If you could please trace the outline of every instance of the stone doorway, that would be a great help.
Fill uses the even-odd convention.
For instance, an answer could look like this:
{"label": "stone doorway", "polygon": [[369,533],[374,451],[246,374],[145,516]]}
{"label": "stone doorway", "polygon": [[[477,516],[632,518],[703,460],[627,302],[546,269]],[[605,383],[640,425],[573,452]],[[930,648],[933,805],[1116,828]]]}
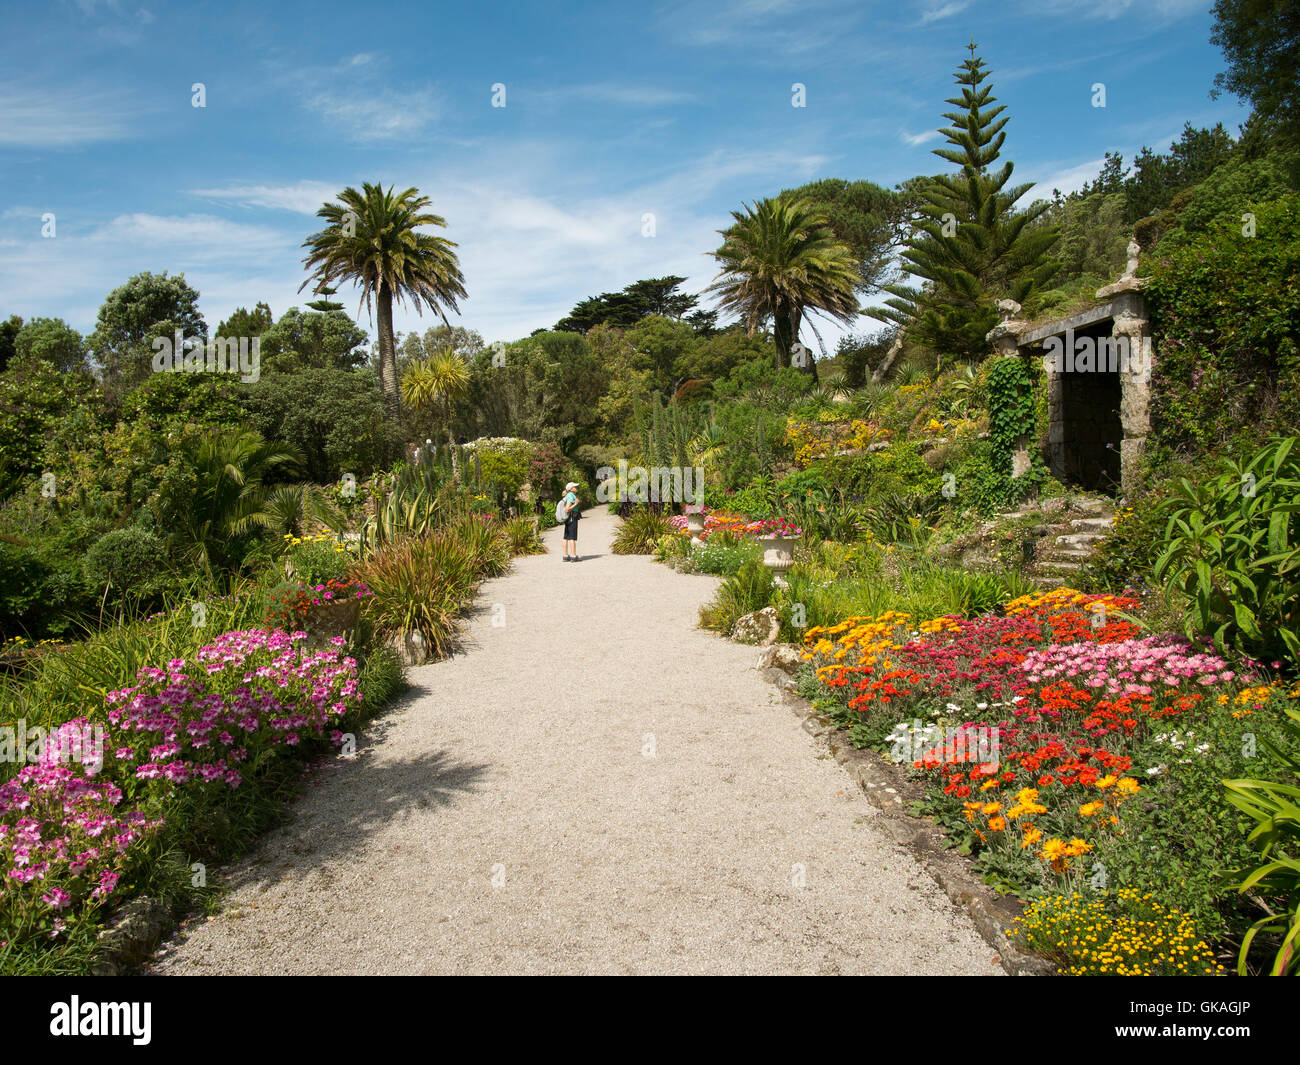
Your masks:
{"label": "stone doorway", "polygon": [[[1118,369],[1105,365],[1085,371],[1061,373],[1059,392],[1059,413],[1060,434],[1067,446],[1047,449],[1047,461],[1052,474],[1063,483],[1077,486],[1085,490],[1114,496],[1120,492],[1121,473],[1120,450],[1125,435],[1121,418],[1122,384]],[[1096,343],[1111,338],[1111,324],[1109,320],[1075,334],[1076,339]]]}

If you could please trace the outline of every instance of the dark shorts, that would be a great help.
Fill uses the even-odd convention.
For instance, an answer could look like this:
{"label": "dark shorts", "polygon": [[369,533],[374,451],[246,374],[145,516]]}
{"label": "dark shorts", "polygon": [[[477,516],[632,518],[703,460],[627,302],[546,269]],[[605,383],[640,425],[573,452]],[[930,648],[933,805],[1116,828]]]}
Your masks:
{"label": "dark shorts", "polygon": [[566,540],[576,540],[578,524],[579,519],[575,518],[568,518],[564,524],[564,534],[563,538]]}

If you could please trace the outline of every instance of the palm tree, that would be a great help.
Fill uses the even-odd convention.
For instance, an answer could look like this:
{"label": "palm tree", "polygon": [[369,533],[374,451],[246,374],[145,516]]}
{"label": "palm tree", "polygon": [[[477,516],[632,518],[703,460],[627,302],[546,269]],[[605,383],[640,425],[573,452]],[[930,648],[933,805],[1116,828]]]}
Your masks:
{"label": "palm tree", "polygon": [[467,363],[452,350],[444,350],[425,359],[412,363],[407,369],[401,380],[401,393],[404,403],[418,412],[436,412],[446,432],[454,479],[459,480],[459,462],[452,431],[453,405],[465,396],[469,386],[470,376]]}
{"label": "palm tree", "polygon": [[393,420],[400,418],[400,400],[393,325],[393,299],[412,302],[418,314],[425,304],[449,326],[443,306],[457,311],[456,299],[466,295],[453,240],[416,231],[423,225],[446,227],[445,218],[425,211],[431,201],[412,187],[394,197],[393,189],[365,183],[360,193],[350,186],[338,195],[338,203],[324,204],[316,214],[328,223],[327,228],[309,237],[302,246],[310,249],[304,261],[312,273],[299,290],[314,282],[319,286],[332,286],[344,281],[358,285],[362,292],[361,305],[378,310],[379,369],[386,407]]}
{"label": "palm tree", "polygon": [[[713,254],[723,268],[709,291],[717,291],[721,308],[740,315],[751,335],[770,318],[777,347],[777,366],[790,365],[792,347],[797,341],[806,310],[820,310],[841,321],[848,322],[859,312],[854,289],[860,281],[851,249],[836,238],[823,210],[804,197],[787,202],[773,197],[731,213],[736,222],[721,233],[725,242]],[[809,357],[804,369],[816,378],[815,361]]]}
{"label": "palm tree", "polygon": [[291,446],[265,441],[255,430],[234,431],[214,429],[181,444],[181,452],[195,480],[194,492],[183,515],[177,515],[178,523],[172,534],[172,542],[211,578],[217,570],[231,571],[238,563],[237,553],[231,550],[233,541],[257,528],[275,529],[276,518],[268,507],[271,491],[263,482],[278,467],[300,467],[304,460],[302,454]]}

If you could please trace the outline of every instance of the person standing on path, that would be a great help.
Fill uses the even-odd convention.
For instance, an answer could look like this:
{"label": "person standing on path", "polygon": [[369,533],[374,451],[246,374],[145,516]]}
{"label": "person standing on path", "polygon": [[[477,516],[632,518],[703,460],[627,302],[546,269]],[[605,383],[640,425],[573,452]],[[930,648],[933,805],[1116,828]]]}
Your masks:
{"label": "person standing on path", "polygon": [[563,499],[566,516],[564,526],[564,561],[578,561],[577,546],[577,527],[580,514],[576,492],[578,485],[574,482],[569,482],[565,487],[565,495]]}

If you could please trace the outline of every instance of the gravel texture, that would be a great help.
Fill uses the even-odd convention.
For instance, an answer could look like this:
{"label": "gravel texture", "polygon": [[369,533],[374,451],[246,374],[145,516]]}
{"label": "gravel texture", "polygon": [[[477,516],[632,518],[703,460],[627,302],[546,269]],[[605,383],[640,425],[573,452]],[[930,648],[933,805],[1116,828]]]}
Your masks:
{"label": "gravel texture", "polygon": [[510,574],[483,585],[460,655],[407,673],[415,689],[361,736],[356,759],[334,759],[295,805],[291,822],[267,835],[249,859],[224,873],[230,889],[221,915],[191,922],[161,949],[151,971],[168,974],[720,973],[1001,975],[994,953],[918,864],[872,824],[878,815],[834,760],[816,755],[811,739],[754,668],[757,652],[697,629],[696,612],[717,586],[713,578],[679,575],[645,557],[610,555],[608,544],[617,520],[600,509],[580,522],[580,563],[562,562],[559,529],[547,533],[549,554],[517,559]]}

